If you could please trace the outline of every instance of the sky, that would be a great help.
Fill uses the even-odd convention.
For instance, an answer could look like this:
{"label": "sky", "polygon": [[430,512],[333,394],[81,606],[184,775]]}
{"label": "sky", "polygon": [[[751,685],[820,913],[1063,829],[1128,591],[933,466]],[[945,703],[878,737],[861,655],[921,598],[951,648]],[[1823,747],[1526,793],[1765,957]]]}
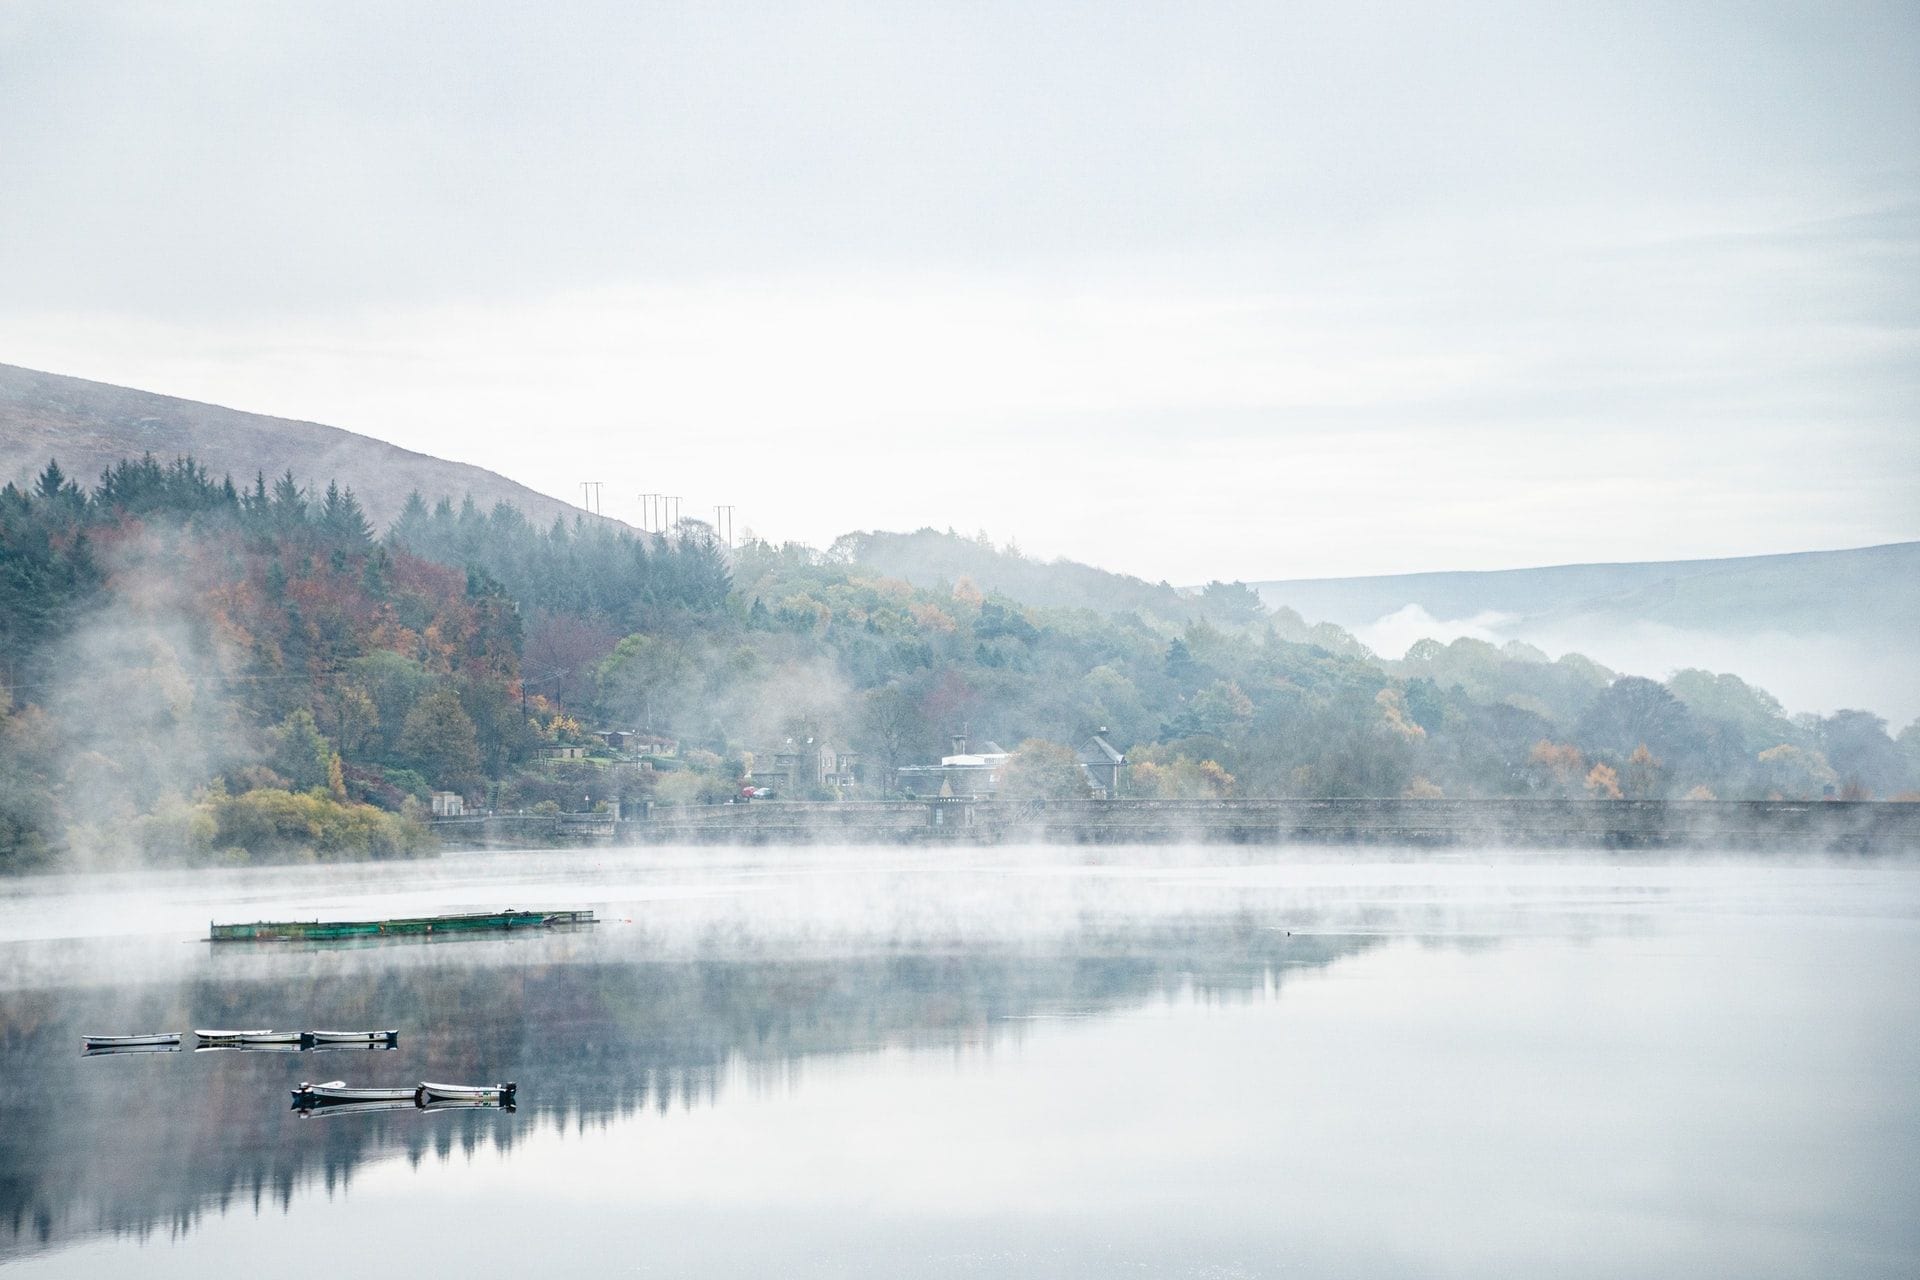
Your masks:
{"label": "sky", "polygon": [[740,530],[823,546],[849,529],[946,528],[1175,583],[1727,555],[1862,545],[1920,537],[1920,5],[1890,4],[744,4],[14,3],[0,11],[0,361],[335,425],[498,471],[560,498],[597,479],[606,513],[638,520],[642,491],[681,494],[684,515],[731,503]]}

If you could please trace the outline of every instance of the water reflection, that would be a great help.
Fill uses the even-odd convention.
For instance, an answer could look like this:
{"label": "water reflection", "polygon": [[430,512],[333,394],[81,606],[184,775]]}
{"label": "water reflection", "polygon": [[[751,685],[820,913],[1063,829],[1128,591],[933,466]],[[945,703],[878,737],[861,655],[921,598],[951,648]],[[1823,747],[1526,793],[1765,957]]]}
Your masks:
{"label": "water reflection", "polygon": [[[487,965],[456,958],[393,966],[379,950],[350,949],[268,957],[280,975],[249,982],[215,975],[128,989],[93,987],[0,992],[0,1078],[9,1082],[0,1139],[0,1220],[8,1253],[42,1248],[97,1231],[136,1236],[190,1231],[205,1213],[291,1202],[307,1185],[344,1186],[363,1162],[397,1152],[411,1160],[489,1145],[510,1150],[530,1128],[592,1129],[640,1111],[712,1106],[732,1068],[756,1079],[780,1079],[808,1056],[868,1052],[887,1047],[980,1046],[1023,1036],[1035,1018],[1094,1015],[1181,991],[1237,1000],[1273,992],[1291,969],[1320,966],[1378,943],[1378,938],[1299,936],[1230,920],[1086,936],[1069,952],[1016,950],[784,961],[727,960],[515,963],[528,953],[496,949]],[[267,1013],[322,1025],[399,1025],[399,1048],[328,1056],[324,1073],[358,1085],[409,1085],[423,1078],[473,1083],[518,1080],[518,1112],[471,1108],[373,1108],[323,1124],[299,1124],[286,1105],[289,1089],[316,1070],[311,1055],[226,1052],[78,1062],[84,1030],[113,1025],[245,1025]]]}
{"label": "water reflection", "polygon": [[[713,1275],[1248,1274],[1912,1274],[1920,1239],[1904,1201],[1920,1170],[1920,872],[1909,866],[1378,857],[1366,863],[1229,850],[976,850],[964,864],[881,851],[828,850],[509,856],[418,865],[130,878],[118,887],[0,884],[0,1256],[27,1272],[197,1274],[271,1257],[323,1257],[344,1237],[373,1243],[396,1270],[513,1274],[549,1266],[546,1240],[566,1240],[569,1270]],[[529,901],[599,907],[607,925],[569,934],[362,946],[231,948],[200,943],[207,919],[364,915]],[[399,1027],[400,1046],[383,1052],[80,1055],[89,1032],[210,1027]],[[301,1117],[285,1090],[336,1076],[360,1085],[517,1080],[519,1109],[381,1110]],[[538,1232],[468,1232],[466,1223],[510,1217]]]}

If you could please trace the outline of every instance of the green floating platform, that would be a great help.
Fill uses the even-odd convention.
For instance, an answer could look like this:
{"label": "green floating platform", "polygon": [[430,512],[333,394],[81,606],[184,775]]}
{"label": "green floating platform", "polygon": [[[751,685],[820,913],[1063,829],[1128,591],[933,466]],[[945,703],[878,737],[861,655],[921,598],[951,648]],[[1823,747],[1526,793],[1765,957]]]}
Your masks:
{"label": "green floating platform", "polygon": [[402,918],[374,921],[283,921],[225,924],[211,923],[210,941],[322,941],[387,936],[417,936],[488,931],[506,931],[597,923],[592,910],[526,911],[510,909],[498,912]]}

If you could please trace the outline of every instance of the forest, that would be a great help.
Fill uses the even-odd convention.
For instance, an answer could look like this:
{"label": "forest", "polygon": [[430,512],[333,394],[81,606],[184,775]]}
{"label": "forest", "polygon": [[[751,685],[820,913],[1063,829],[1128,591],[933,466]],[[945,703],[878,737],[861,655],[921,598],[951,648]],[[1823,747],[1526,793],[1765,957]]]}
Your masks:
{"label": "forest", "polygon": [[[374,530],[349,489],[304,490],[289,476],[237,485],[189,458],[121,460],[86,488],[51,462],[32,484],[0,489],[0,869],[230,862],[272,858],[403,857],[430,850],[429,796],[450,791],[476,809],[556,811],[728,801],[788,741],[831,743],[861,761],[855,775],[793,798],[885,798],[898,766],[936,761],[956,734],[1017,747],[1008,785],[1031,795],[1074,795],[1085,779],[1059,761],[1096,731],[1129,755],[1128,793],[1149,796],[1518,796],[1913,799],[1920,790],[1920,721],[1897,732],[1868,710],[1795,715],[1736,674],[1684,669],[1661,681],[1518,645],[1423,641],[1398,660],[1375,656],[1343,629],[1267,608],[1244,584],[1214,582],[1200,592],[1138,591],[1113,609],[1083,569],[1060,575],[1059,605],[1020,605],[966,575],[916,588],[860,558],[875,539],[846,539],[827,551],[755,541],[728,549],[696,521],[659,536],[583,516],[538,528],[512,507],[413,495],[389,530]],[[987,553],[1005,565],[1010,553],[924,530],[914,538]],[[650,749],[613,752],[599,731],[636,732]],[[1039,582],[1052,567],[1014,557]]]}

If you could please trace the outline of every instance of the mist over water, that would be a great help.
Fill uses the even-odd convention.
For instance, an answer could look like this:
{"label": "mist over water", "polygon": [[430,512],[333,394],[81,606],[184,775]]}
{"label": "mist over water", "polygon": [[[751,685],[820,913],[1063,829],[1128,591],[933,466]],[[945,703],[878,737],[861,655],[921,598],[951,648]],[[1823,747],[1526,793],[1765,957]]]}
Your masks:
{"label": "mist over water", "polygon": [[[399,1268],[500,1274],[557,1269],[700,1275],[1264,1274],[1897,1275],[1920,1258],[1906,1193],[1920,1178],[1920,992],[1920,869],[1909,860],[1607,859],[1594,855],[1029,847],[939,852],[830,846],[803,850],[604,850],[452,856],[426,863],[25,879],[0,889],[0,1255],[26,1275],[223,1271],[272,1255],[300,1275],[348,1238]],[[604,923],[572,932],[347,946],[219,946],[203,942],[208,919],[361,917],[502,906],[593,906]],[[83,1034],[213,1026],[399,1026],[394,1053],[183,1053],[80,1059]],[[295,1116],[284,1091],[303,1078],[369,1083],[517,1080],[518,1112]]]}

